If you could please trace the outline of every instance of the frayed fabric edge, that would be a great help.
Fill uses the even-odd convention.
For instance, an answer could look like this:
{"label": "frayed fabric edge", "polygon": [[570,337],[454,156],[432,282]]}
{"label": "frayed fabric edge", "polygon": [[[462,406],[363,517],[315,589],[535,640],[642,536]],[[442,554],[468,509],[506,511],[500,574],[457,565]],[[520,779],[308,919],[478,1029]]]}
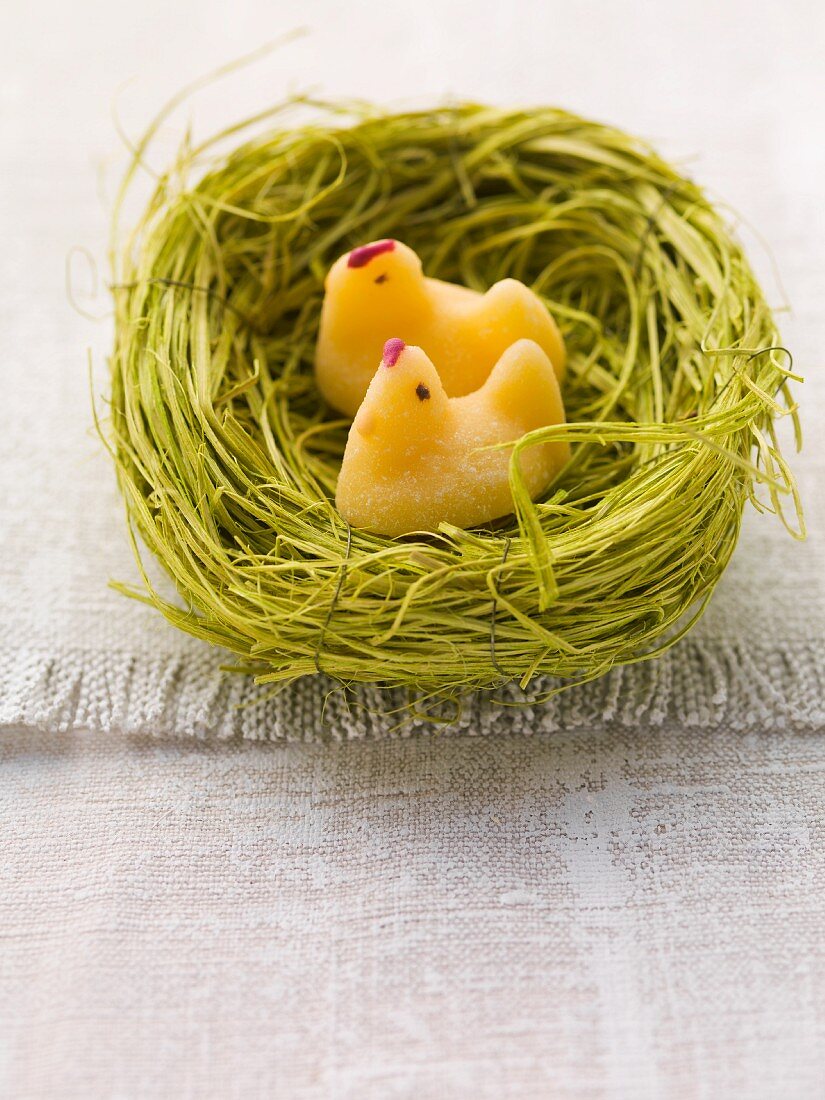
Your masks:
{"label": "frayed fabric edge", "polygon": [[561,730],[649,727],[677,724],[686,728],[812,730],[825,726],[825,647],[812,643],[760,645],[686,639],[658,659],[617,668],[597,680],[569,688],[544,702],[530,702],[554,687],[552,680],[536,681],[526,696],[512,683],[494,692],[469,695],[455,713],[437,711],[429,720],[404,709],[408,696],[364,686],[347,691],[324,676],[305,678],[269,696],[248,677],[220,672],[215,651],[205,647],[200,655],[100,654],[77,649],[55,656],[33,649],[0,649],[0,726],[21,726],[57,732],[82,729],[121,734],[203,739],[299,742],[371,740],[427,734],[491,736],[499,733],[533,735]]}

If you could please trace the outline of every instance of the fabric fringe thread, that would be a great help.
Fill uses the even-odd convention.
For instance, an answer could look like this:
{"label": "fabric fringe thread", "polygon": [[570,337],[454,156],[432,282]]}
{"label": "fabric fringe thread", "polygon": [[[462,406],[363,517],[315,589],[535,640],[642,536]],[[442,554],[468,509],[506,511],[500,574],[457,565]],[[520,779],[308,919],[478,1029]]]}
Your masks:
{"label": "fabric fringe thread", "polygon": [[825,725],[825,652],[815,644],[763,646],[687,640],[655,661],[620,667],[595,682],[571,688],[540,704],[528,702],[552,687],[552,682],[537,683],[526,697],[514,683],[491,695],[477,694],[464,700],[459,715],[434,723],[400,711],[408,701],[406,694],[361,687],[348,692],[326,677],[306,678],[268,697],[247,677],[218,671],[215,651],[205,648],[202,655],[98,655],[78,649],[57,657],[26,649],[0,651],[0,724],[62,731],[84,729],[126,734],[205,739],[307,742],[407,737],[416,734],[490,735],[502,733],[532,734],[588,728],[658,726],[674,723],[688,728],[771,729],[811,730]]}

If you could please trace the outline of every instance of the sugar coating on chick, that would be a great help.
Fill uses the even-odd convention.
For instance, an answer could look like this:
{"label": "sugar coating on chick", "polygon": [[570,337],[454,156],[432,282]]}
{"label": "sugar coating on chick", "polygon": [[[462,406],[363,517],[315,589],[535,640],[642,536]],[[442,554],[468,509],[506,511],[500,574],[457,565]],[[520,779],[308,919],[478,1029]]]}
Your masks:
{"label": "sugar coating on chick", "polygon": [[[481,387],[468,395],[449,398],[437,369],[422,349],[391,338],[351,427],[338,481],[336,503],[341,515],[356,527],[392,537],[416,531],[435,531],[443,521],[466,529],[508,514],[514,509],[509,480],[510,449],[481,450],[493,444],[513,442],[532,429],[565,422],[564,409],[555,370],[539,344],[527,339],[518,340],[504,352]],[[569,457],[569,445],[564,441],[528,446],[519,457],[526,485],[532,497],[541,494]]]}
{"label": "sugar coating on chick", "polygon": [[471,289],[425,276],[418,254],[398,240],[386,239],[363,245],[338,259],[327,274],[316,354],[316,382],[329,405],[349,416],[354,416],[364,397],[387,338],[396,337],[424,349],[438,368],[445,391],[450,397],[468,394],[482,385],[505,350],[520,338],[535,340],[549,358],[561,382],[566,362],[564,343],[555,321],[537,295],[515,279],[501,280],[483,294]]}

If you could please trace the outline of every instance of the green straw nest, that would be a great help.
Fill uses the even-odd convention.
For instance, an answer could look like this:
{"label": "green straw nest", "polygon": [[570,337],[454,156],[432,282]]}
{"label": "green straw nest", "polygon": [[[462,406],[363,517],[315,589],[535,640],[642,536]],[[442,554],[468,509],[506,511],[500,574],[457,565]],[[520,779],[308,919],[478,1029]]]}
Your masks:
{"label": "green straw nest", "polygon": [[[793,410],[789,356],[742,250],[702,191],[634,137],[553,108],[514,112],[471,105],[404,114],[313,107],[309,123],[280,124],[275,110],[182,151],[156,188],[136,231],[117,247],[110,439],[131,527],[172,578],[181,602],[169,601],[149,582],[137,593],[182,630],[237,654],[237,668],[272,686],[321,672],[343,683],[408,688],[417,699],[440,700],[517,681],[534,697],[662,653],[696,622],[732,554],[747,500],[782,517],[783,500],[798,508],[793,482],[776,440],[774,419]],[[347,527],[333,501],[348,425],[322,404],[313,381],[313,357],[325,273],[338,254],[382,236],[402,239],[421,255],[426,273],[482,290],[505,276],[521,279],[542,296],[563,330],[571,360],[564,393],[569,423],[527,435],[511,452],[515,516],[488,527],[390,540]],[[537,441],[563,437],[572,442],[573,459],[540,501],[530,502],[519,481],[519,455]],[[139,146],[124,189],[138,170],[156,125]]]}

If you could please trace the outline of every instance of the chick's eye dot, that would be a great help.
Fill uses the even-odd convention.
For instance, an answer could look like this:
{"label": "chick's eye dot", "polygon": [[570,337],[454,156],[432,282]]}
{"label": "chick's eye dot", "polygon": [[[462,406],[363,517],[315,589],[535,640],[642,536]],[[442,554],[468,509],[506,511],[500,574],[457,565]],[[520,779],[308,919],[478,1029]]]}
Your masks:
{"label": "chick's eye dot", "polygon": [[430,398],[430,389],[423,383],[419,383],[415,390],[416,394],[421,402]]}

